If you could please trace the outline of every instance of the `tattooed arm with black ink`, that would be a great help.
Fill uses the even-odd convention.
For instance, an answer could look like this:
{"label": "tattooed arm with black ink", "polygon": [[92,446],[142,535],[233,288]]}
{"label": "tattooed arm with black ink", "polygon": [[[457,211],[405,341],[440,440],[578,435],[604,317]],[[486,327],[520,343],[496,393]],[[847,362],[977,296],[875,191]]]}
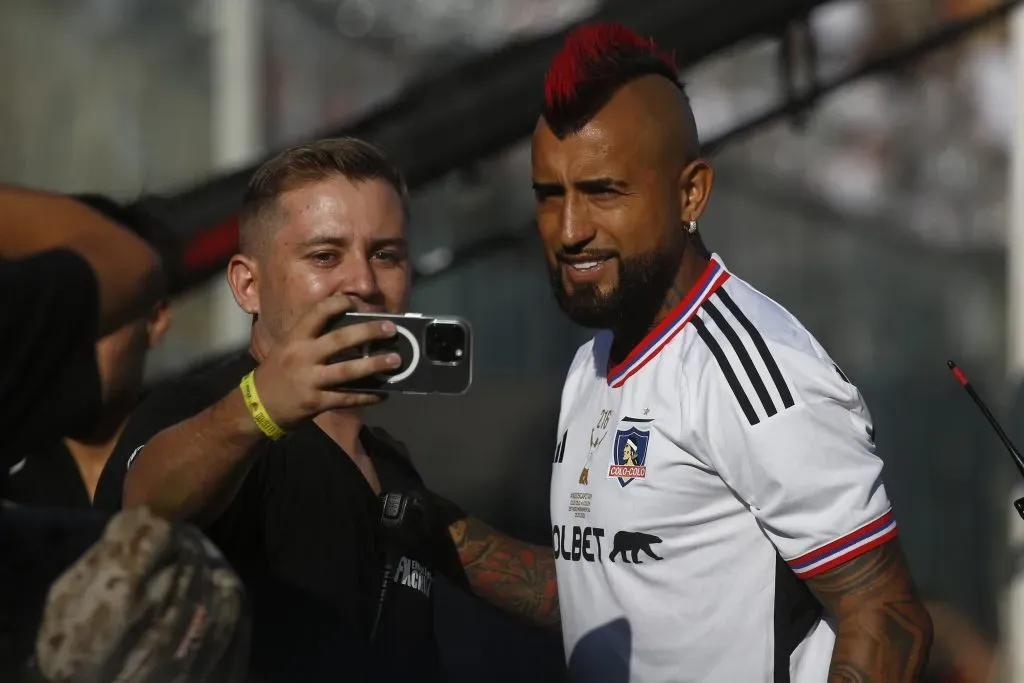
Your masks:
{"label": "tattooed arm with black ink", "polygon": [[808,580],[809,587],[830,616],[834,617],[837,636],[827,683],[914,683],[919,681],[926,664],[932,640],[932,621],[914,586],[898,542],[894,539],[843,564]]}
{"label": "tattooed arm with black ink", "polygon": [[448,530],[459,556],[465,577],[473,594],[506,612],[542,627],[556,627],[561,623],[556,585],[554,557],[550,548],[528,544],[500,533],[478,519],[466,516],[451,523]]}

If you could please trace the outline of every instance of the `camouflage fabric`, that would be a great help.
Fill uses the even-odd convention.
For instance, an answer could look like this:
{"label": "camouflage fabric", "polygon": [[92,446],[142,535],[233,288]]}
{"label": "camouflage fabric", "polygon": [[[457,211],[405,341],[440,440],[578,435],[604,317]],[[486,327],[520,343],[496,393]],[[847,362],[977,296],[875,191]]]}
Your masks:
{"label": "camouflage fabric", "polygon": [[248,656],[250,623],[242,584],[215,547],[192,526],[169,523],[141,508],[118,513],[109,523],[102,537],[51,586],[38,636],[32,677],[48,683],[232,683],[243,680]]}

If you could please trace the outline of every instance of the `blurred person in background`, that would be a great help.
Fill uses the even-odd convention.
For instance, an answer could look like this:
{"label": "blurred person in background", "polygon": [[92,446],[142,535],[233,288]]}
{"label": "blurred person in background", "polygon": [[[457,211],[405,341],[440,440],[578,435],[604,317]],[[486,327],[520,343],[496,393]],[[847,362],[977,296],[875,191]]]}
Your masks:
{"label": "blurred person in background", "polygon": [[[533,547],[502,536],[426,490],[403,445],[363,422],[362,408],[381,401],[382,395],[339,391],[345,383],[398,368],[394,353],[332,362],[343,351],[395,335],[394,324],[368,321],[324,333],[328,322],[350,310],[398,313],[406,311],[412,272],[407,243],[408,193],[401,172],[381,149],[356,139],[322,140],[285,151],[259,169],[251,179],[240,219],[240,253],[231,259],[227,275],[237,303],[253,318],[250,349],[219,366],[152,393],[131,417],[100,480],[95,503],[105,509],[146,505],[161,515],[200,523],[242,576],[255,604],[251,671],[256,680],[440,680],[442,676],[433,631],[433,582],[438,571],[511,613],[545,624],[558,623],[551,550]],[[401,546],[385,535],[380,524],[382,492],[416,496],[426,510],[422,523]],[[389,557],[395,568],[383,592],[384,566]]]}
{"label": "blurred person in background", "polygon": [[129,416],[141,397],[147,352],[161,341],[169,326],[171,317],[168,301],[161,301],[154,307],[149,316],[129,323],[98,341],[95,350],[101,387],[102,409],[88,434],[75,438],[54,439],[51,443],[41,442],[27,451],[8,471],[8,477],[0,493],[0,498],[17,504],[62,508],[90,508],[100,475]]}
{"label": "blurred person in background", "polygon": [[586,25],[572,32],[546,74],[546,105],[532,138],[532,169],[537,218],[555,296],[562,310],[578,324],[601,331],[578,351],[565,380],[551,487],[551,511],[563,636],[571,677],[577,680],[727,683],[739,681],[917,681],[925,668],[932,637],[932,622],[918,595],[897,540],[897,527],[881,476],[870,415],[859,392],[809,332],[787,311],[732,273],[703,244],[697,225],[712,191],[713,171],[701,157],[697,129],[673,59],[624,26]]}
{"label": "blurred person in background", "polygon": [[[140,510],[109,518],[89,511],[14,506],[0,499],[0,680],[112,680],[116,671],[127,674],[117,679],[136,682],[169,680],[168,673],[216,671],[215,681],[240,681],[238,659],[246,660],[248,643],[244,596],[231,569],[197,530],[172,526]],[[22,188],[0,187],[0,494],[9,469],[40,443],[95,434],[119,384],[103,382],[117,375],[96,352],[112,345],[96,342],[147,316],[163,294],[176,258],[172,251],[154,250],[139,234],[150,227],[112,217],[112,213],[144,217],[104,199],[100,208],[93,201]],[[50,476],[60,481],[66,473],[41,467],[35,474],[43,485]],[[162,642],[174,648],[155,663],[153,658]],[[36,642],[45,611],[48,635]],[[63,575],[71,586],[53,582]],[[139,591],[121,591],[127,585],[139,587]]]}

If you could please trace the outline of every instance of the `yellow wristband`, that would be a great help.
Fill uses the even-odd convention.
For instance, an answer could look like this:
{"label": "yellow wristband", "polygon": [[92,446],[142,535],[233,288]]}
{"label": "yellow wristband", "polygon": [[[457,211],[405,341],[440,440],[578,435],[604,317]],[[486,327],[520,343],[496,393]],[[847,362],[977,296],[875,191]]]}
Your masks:
{"label": "yellow wristband", "polygon": [[245,404],[251,416],[264,435],[273,440],[278,440],[287,433],[277,425],[267,412],[257,392],[254,380],[254,370],[242,378],[240,386]]}

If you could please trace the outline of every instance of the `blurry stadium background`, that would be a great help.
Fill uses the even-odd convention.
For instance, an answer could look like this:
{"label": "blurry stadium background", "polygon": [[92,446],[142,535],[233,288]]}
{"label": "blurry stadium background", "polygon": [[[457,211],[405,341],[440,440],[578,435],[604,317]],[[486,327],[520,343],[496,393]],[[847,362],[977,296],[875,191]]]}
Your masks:
{"label": "blurry stadium background", "polygon": [[[776,119],[714,151],[718,182],[701,232],[731,268],[789,308],[814,332],[868,398],[910,562],[927,599],[955,608],[989,641],[1020,657],[1022,633],[1009,613],[1007,586],[1020,551],[1011,549],[1010,486],[1019,479],[993,434],[943,365],[955,358],[1000,417],[1008,419],[1023,358],[1015,311],[1024,290],[1014,268],[1024,227],[1011,185],[1024,195],[1013,161],[1022,153],[1022,47],[1011,39],[1017,18],[987,23],[967,37],[848,85],[816,103],[802,120]],[[341,129],[418,84],[429,104],[431,78],[504,47],[557,32],[601,9],[593,0],[3,0],[0,14],[0,180],[63,191],[100,191],[122,198],[190,189],[221,172],[240,169],[289,144]],[[424,277],[414,295],[414,310],[465,315],[475,326],[475,385],[466,397],[395,399],[373,417],[409,443],[427,482],[507,532],[549,544],[547,486],[561,380],[584,333],[563,319],[550,295],[536,240],[530,239],[529,147],[525,138],[475,158],[455,157],[443,173],[421,176],[414,195],[412,243]],[[817,4],[809,19],[823,80],[1001,4],[991,0],[838,0]],[[558,681],[561,677],[561,642],[533,635],[443,589],[439,627],[453,681],[495,680]],[[783,100],[777,21],[712,55],[701,55],[684,73],[703,138],[710,140]],[[219,275],[176,300],[172,333],[150,358],[149,375],[153,383],[246,343],[248,327]],[[626,22],[643,7],[650,17],[663,2],[608,2]],[[707,30],[698,14],[674,27],[680,46]],[[464,125],[487,126],[482,121],[443,120],[455,144]],[[1006,657],[1002,681],[1024,681],[1024,669],[1012,669]],[[495,238],[463,255],[460,246]]]}

